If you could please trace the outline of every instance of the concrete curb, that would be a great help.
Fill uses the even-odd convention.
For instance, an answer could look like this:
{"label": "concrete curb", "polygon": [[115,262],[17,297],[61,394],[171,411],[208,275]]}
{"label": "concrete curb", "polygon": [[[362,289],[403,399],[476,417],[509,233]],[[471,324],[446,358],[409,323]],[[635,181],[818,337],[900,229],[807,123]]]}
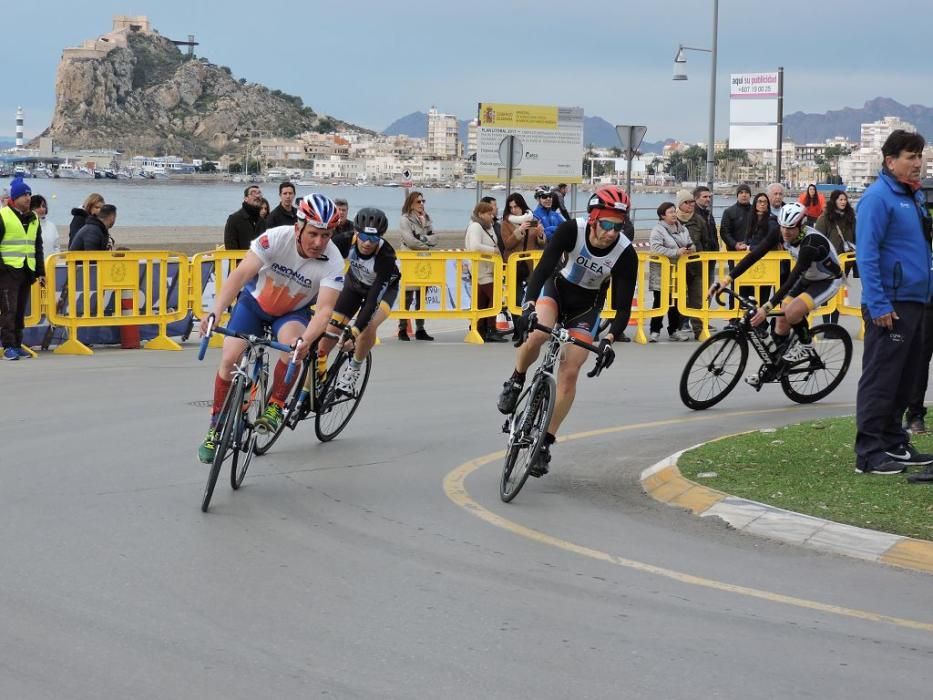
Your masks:
{"label": "concrete curb", "polygon": [[652,498],[666,504],[684,508],[701,517],[715,516],[720,518],[736,529],[758,536],[870,561],[883,563],[926,573],[933,573],[933,542],[904,537],[837,523],[737,497],[700,485],[683,477],[677,466],[679,457],[687,450],[683,450],[663,459],[654,465],[642,471],[640,478],[643,489]]}

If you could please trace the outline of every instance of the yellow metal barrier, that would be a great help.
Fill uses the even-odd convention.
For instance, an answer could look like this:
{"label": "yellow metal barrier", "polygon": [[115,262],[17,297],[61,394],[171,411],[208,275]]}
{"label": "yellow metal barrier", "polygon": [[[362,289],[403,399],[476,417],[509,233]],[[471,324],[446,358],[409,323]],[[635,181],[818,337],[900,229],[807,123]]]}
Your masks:
{"label": "yellow metal barrier", "polygon": [[[470,343],[483,344],[484,340],[477,330],[477,322],[483,318],[495,317],[502,308],[503,294],[502,285],[495,282],[501,278],[502,262],[499,255],[462,251],[399,251],[398,255],[401,271],[399,308],[389,315],[394,319],[423,318],[468,318],[472,326],[463,340]],[[490,307],[477,308],[478,276],[470,272],[479,264],[493,265],[493,298]],[[415,291],[415,309],[406,309],[407,292]]]}
{"label": "yellow metal barrier", "polygon": [[[159,334],[145,345],[146,349],[181,350],[181,346],[169,338],[166,331],[168,323],[182,319],[188,314],[188,287],[189,261],[183,254],[166,251],[62,252],[48,257],[49,270],[63,264],[66,268],[67,302],[62,308],[45,307],[51,323],[68,329],[68,340],[54,351],[63,354],[92,354],[92,350],[78,340],[78,328],[90,326],[127,326],[153,324],[159,328]],[[173,281],[177,287],[178,301],[175,309],[167,306],[171,291],[169,277],[170,265],[177,270]]]}
{"label": "yellow metal barrier", "polygon": [[[208,315],[213,309],[213,302],[230,273],[240,261],[246,257],[248,250],[228,250],[219,248],[196,254],[191,261],[191,268],[189,292],[189,307],[196,317],[201,318]],[[223,336],[215,333],[209,342],[210,347],[221,347],[223,343]],[[225,325],[229,319],[229,311],[225,311],[215,322],[219,325]]]}
{"label": "yellow metal barrier", "polygon": [[[712,300],[706,298],[706,292],[714,281],[710,275],[710,262],[716,263],[721,278],[725,263],[734,263],[742,259],[747,253],[741,251],[733,252],[703,252],[681,257],[677,262],[676,277],[679,286],[675,295],[679,312],[686,317],[700,318],[705,326],[700,340],[709,338],[708,324],[711,319],[731,319],[739,315],[738,304],[722,308],[711,308]],[[759,300],[766,295],[770,295],[781,286],[781,266],[783,262],[793,266],[793,260],[787,252],[775,251],[769,253],[733,282],[732,286],[736,291],[745,287],[754,287],[753,297]],[[688,265],[694,265],[693,270],[701,272],[701,278],[699,306],[689,304],[686,287],[681,282],[687,279]],[[835,310],[845,291],[845,286],[839,294],[831,299],[824,305],[811,311],[810,316],[828,314]]]}
{"label": "yellow metal barrier", "polygon": [[[645,345],[649,341],[644,330],[644,321],[653,317],[664,316],[672,304],[673,290],[671,271],[673,267],[667,257],[646,252],[638,252],[638,276],[630,319],[630,325],[636,325],[634,341]],[[506,293],[508,297],[508,308],[512,314],[521,314],[521,307],[517,300],[518,278],[518,264],[529,263],[533,269],[540,259],[542,251],[526,251],[510,255],[505,264]],[[661,293],[661,302],[659,308],[653,308],[653,296],[650,292],[648,283],[650,263],[660,265]],[[611,303],[612,291],[611,286],[607,291],[605,304],[600,314],[601,319],[612,319],[616,315]]]}

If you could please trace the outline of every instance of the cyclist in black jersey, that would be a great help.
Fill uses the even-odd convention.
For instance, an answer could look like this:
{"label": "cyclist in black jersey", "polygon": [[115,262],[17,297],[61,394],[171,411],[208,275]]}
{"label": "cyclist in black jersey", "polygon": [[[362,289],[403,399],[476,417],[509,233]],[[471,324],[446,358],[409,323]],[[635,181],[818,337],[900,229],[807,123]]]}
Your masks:
{"label": "cyclist in black jersey", "polygon": [[[526,328],[532,311],[542,325],[552,327],[558,319],[572,336],[591,343],[598,330],[599,318],[610,282],[615,315],[608,333],[599,345],[604,367],[608,368],[614,358],[613,341],[621,336],[629,320],[637,275],[638,258],[630,240],[621,234],[626,225],[629,198],[623,189],[609,185],[596,191],[588,202],[589,218],[563,222],[556,228],[528,282],[522,306],[523,310],[519,328]],[[587,356],[587,350],[566,344],[557,379],[556,404],[537,463],[531,467],[530,474],[539,477],[547,473],[550,460],[550,445],[554,443],[557,430],[569,412],[574,399],[579,372]],[[537,359],[542,345],[549,340],[548,334],[536,330],[518,348],[514,373],[505,383],[498,401],[498,410],[506,415],[513,411],[524,383],[527,370]]]}
{"label": "cyclist in black jersey", "polygon": [[344,330],[356,314],[356,319],[350,327],[355,347],[353,357],[345,366],[337,380],[336,389],[350,394],[356,384],[362,363],[375,343],[378,326],[387,318],[398,295],[400,274],[395,251],[383,237],[388,227],[388,221],[384,212],[376,208],[363,208],[356,215],[353,223],[355,234],[336,243],[341,253],[349,264],[342,291],[334,307],[329,329],[319,344],[318,361],[323,364]]}
{"label": "cyclist in black jersey", "polygon": [[[753,248],[732,270],[732,274],[713,284],[708,293],[712,297],[720,288],[729,284],[752,266],[779,243],[797,261],[784,283],[758,310],[750,322],[756,327],[764,322],[768,313],[780,303],[784,315],[776,318],[773,336],[779,349],[785,346],[792,328],[800,341],[783,354],[784,361],[793,364],[812,358],[813,351],[807,318],[810,312],[829,301],[838,291],[841,285],[843,274],[835,249],[827,237],[815,229],[803,224],[806,213],[802,204],[795,202],[782,206],[778,218],[780,233],[772,231]],[[761,381],[756,373],[745,380],[756,387]]]}

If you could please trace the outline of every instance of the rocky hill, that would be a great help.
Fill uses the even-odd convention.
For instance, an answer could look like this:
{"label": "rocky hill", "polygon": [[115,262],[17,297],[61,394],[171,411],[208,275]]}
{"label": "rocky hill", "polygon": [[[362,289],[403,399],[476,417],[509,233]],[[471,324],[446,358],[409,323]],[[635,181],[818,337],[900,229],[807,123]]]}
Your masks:
{"label": "rocky hill", "polygon": [[784,116],[784,137],[792,139],[798,143],[818,143],[838,135],[844,136],[853,141],[859,141],[861,124],[877,121],[886,116],[896,116],[914,125],[918,131],[929,138],[933,131],[933,108],[915,104],[906,106],[890,98],[878,97],[868,101],[860,108],[847,107],[840,110],[832,110],[822,114],[797,112]]}
{"label": "rocky hill", "polygon": [[234,77],[229,68],[212,64],[205,59],[183,54],[173,42],[154,32],[129,31],[115,37],[118,41],[103,38],[80,49],[65,49],[57,70],[55,111],[51,125],[43,134],[66,148],[115,148],[119,151],[213,157],[231,148],[241,136],[255,130],[278,136],[291,136],[306,131],[330,132],[338,127],[366,131],[319,113],[302,104],[302,99]]}

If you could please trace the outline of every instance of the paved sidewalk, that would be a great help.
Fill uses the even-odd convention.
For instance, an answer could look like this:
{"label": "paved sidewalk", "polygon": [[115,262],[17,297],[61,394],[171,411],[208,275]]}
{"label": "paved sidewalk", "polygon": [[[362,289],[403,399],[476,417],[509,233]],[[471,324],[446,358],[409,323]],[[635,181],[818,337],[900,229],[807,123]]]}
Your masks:
{"label": "paved sidewalk", "polygon": [[797,513],[754,501],[736,497],[698,484],[683,477],[677,466],[678,459],[685,449],[642,471],[640,479],[645,492],[657,501],[689,510],[702,517],[714,516],[720,518],[736,529],[747,533],[797,545],[871,561],[893,565],[927,573],[933,573],[933,542],[869,530]]}

